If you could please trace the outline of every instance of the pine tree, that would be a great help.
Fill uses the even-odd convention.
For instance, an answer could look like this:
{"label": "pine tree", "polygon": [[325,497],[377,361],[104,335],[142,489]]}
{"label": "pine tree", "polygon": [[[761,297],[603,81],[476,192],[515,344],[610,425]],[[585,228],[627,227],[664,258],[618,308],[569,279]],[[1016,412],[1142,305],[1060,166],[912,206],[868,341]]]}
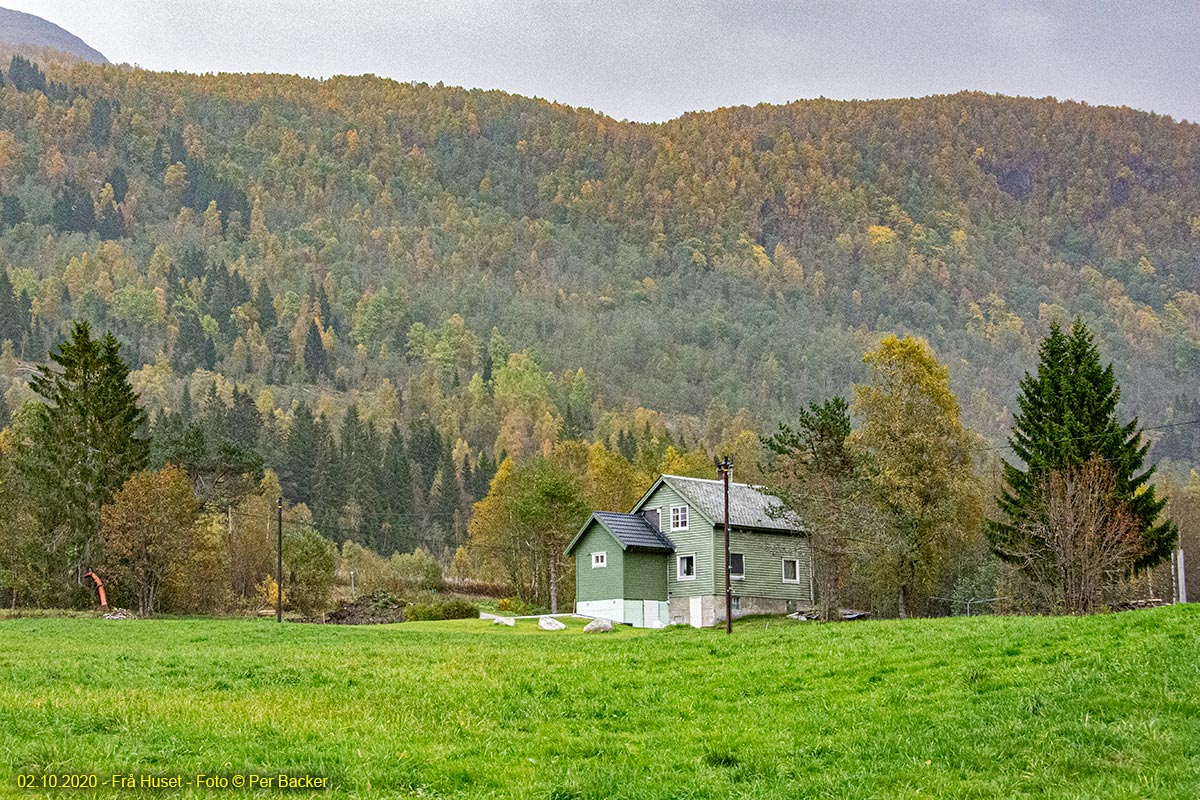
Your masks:
{"label": "pine tree", "polygon": [[50,356],[53,366],[44,367],[29,384],[44,402],[37,405],[29,442],[19,455],[19,466],[26,478],[45,538],[48,560],[67,564],[77,572],[99,558],[100,509],[134,472],[146,466],[150,445],[144,434],[147,418],[129,381],[128,368],[120,358],[120,346],[110,333],[95,341],[86,322],[75,323],[70,340],[59,346]]}
{"label": "pine tree", "polygon": [[264,334],[277,325],[277,316],[272,294],[264,279],[258,285],[254,297],[254,304],[257,311],[259,328]]}
{"label": "pine tree", "polygon": [[395,551],[410,552],[414,546],[412,539],[413,488],[410,462],[400,427],[394,423],[389,431],[384,452],[382,467],[377,474],[376,494],[378,498],[381,521],[375,543],[375,549],[385,555]]}
{"label": "pine tree", "polygon": [[257,442],[262,423],[262,417],[248,391],[240,386],[234,388],[231,405],[226,416],[226,426],[229,438],[245,446],[252,447]]}
{"label": "pine tree", "polygon": [[628,430],[623,430],[618,434],[617,449],[621,456],[627,461],[632,462],[636,455],[637,451],[637,441]]}
{"label": "pine tree", "polygon": [[34,91],[47,92],[48,86],[45,75],[36,64],[19,55],[13,55],[11,59],[8,76],[14,87],[20,92]]}
{"label": "pine tree", "polygon": [[105,179],[105,183],[111,186],[113,191],[113,199],[115,203],[123,203],[128,193],[128,179],[126,173],[120,166],[116,166]]}
{"label": "pine tree", "polygon": [[87,190],[68,180],[60,189],[53,204],[53,217],[55,229],[62,231],[73,231],[85,233],[95,229],[97,220],[95,214],[94,201],[92,196]]}
{"label": "pine tree", "polygon": [[11,340],[15,345],[20,343],[23,331],[21,310],[6,269],[0,266],[0,341]]}
{"label": "pine tree", "polygon": [[32,357],[32,341],[34,337],[32,310],[32,298],[28,291],[23,289],[20,294],[17,301],[19,316],[19,346],[18,350],[24,358]]}
{"label": "pine tree", "polygon": [[286,439],[285,446],[283,472],[281,479],[285,493],[296,502],[313,505],[313,483],[316,470],[317,453],[315,446],[318,434],[318,429],[312,412],[307,405],[302,403],[297,406]]}
{"label": "pine tree", "polygon": [[318,326],[314,319],[310,324],[305,341],[303,353],[304,366],[309,375],[315,378],[323,375],[326,371],[327,364],[326,355]]}
{"label": "pine tree", "polygon": [[211,383],[204,399],[202,408],[203,414],[203,420],[206,436],[209,441],[216,442],[226,439],[229,435],[227,422],[228,418],[228,408],[216,390],[216,383]]}
{"label": "pine tree", "polygon": [[374,428],[369,422],[364,422],[359,415],[355,404],[350,404],[343,419],[341,434],[341,450],[342,476],[346,490],[346,500],[354,504],[358,510],[357,530],[353,532],[357,541],[370,543],[374,536],[371,532],[378,510],[378,499],[376,494],[377,474],[380,467],[380,455]]}
{"label": "pine tree", "polygon": [[1023,524],[1042,518],[1037,499],[1041,483],[1048,473],[1066,468],[1074,468],[1097,456],[1109,463],[1116,474],[1116,500],[1123,503],[1140,523],[1143,549],[1132,568],[1144,569],[1166,560],[1178,535],[1173,522],[1159,518],[1167,500],[1159,497],[1150,481],[1156,467],[1142,468],[1150,443],[1143,440],[1136,418],[1123,426],[1116,415],[1120,393],[1111,364],[1103,367],[1092,334],[1080,319],[1067,336],[1055,322],[1040,348],[1037,374],[1024,376],[1009,444],[1025,467],[1005,462],[1003,470],[1004,486],[996,502],[1006,518],[988,521],[988,534],[995,552],[1004,560],[1018,561]]}
{"label": "pine tree", "polygon": [[339,518],[345,502],[345,486],[339,449],[335,441],[329,420],[323,414],[316,420],[316,437],[308,443],[315,452],[315,462],[313,470],[311,501],[314,523],[318,529],[340,544],[346,537],[339,527]]}
{"label": "pine tree", "polygon": [[179,408],[179,415],[181,420],[184,425],[190,424],[194,411],[191,397],[189,381],[185,380],[183,384]]}
{"label": "pine tree", "polygon": [[328,329],[336,330],[334,315],[330,301],[322,283],[318,282],[315,288],[315,299],[322,324]]}
{"label": "pine tree", "polygon": [[472,483],[470,488],[471,500],[476,501],[480,500],[486,496],[489,490],[491,481],[496,471],[496,466],[488,457],[486,452],[481,452],[472,473]]}
{"label": "pine tree", "polygon": [[459,508],[461,489],[450,446],[448,442],[443,448],[432,489],[429,511],[432,527],[440,532],[444,538],[443,543],[449,545],[456,541],[456,512]]}
{"label": "pine tree", "polygon": [[215,366],[215,350],[211,339],[204,330],[196,313],[191,311],[180,311],[178,318],[179,323],[178,332],[171,353],[171,362],[175,372],[186,375],[198,368],[211,369]]}
{"label": "pine tree", "polygon": [[426,420],[421,423],[414,423],[408,445],[409,456],[413,465],[417,468],[416,487],[418,496],[427,497],[432,487],[443,448],[441,436],[435,427]]}

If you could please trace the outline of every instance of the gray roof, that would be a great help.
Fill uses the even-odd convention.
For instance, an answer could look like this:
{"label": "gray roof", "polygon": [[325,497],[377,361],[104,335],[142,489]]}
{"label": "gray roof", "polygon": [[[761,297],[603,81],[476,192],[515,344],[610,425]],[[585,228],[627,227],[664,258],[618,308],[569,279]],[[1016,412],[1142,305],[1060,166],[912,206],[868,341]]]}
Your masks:
{"label": "gray roof", "polygon": [[594,513],[567,548],[568,554],[593,520],[597,521],[614,537],[624,550],[636,550],[660,552],[672,552],[674,547],[670,540],[658,531],[639,514],[630,514],[598,511]]}
{"label": "gray roof", "polygon": [[[746,484],[730,483],[730,526],[802,533],[806,528],[792,512],[783,512],[781,500],[766,493],[763,488]],[[698,511],[716,525],[722,525],[724,518],[724,492],[723,481],[668,475],[663,475],[662,480],[672,487]]]}

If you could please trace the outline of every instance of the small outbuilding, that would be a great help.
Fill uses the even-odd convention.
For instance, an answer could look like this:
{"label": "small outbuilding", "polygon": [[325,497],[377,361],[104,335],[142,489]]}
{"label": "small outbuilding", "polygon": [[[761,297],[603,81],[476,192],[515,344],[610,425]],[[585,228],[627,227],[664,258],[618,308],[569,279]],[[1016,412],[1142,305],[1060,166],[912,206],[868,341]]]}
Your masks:
{"label": "small outbuilding", "polygon": [[[659,627],[672,623],[706,627],[724,622],[724,482],[663,474],[629,513],[598,511],[592,514],[565,550],[576,560],[576,612],[584,616],[601,617],[640,627]],[[783,510],[780,502],[758,486],[730,483],[730,566],[734,617],[752,613],[788,613],[813,604],[811,541],[798,519]]]}

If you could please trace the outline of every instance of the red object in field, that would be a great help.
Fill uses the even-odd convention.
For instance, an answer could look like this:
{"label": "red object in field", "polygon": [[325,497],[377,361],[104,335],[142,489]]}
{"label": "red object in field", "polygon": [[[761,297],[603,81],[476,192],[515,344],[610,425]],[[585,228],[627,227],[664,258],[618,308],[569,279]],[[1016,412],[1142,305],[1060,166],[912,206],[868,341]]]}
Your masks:
{"label": "red object in field", "polygon": [[99,593],[100,605],[100,611],[109,611],[104,586],[100,578],[93,572],[91,570],[83,576],[92,578],[96,585]]}

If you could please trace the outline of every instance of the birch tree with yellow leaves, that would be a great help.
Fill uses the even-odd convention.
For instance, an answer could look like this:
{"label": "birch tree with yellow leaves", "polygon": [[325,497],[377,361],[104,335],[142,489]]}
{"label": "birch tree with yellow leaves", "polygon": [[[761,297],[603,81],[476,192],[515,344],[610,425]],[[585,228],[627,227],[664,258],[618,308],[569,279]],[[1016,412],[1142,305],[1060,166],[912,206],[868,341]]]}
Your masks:
{"label": "birch tree with yellow leaves", "polygon": [[928,591],[946,557],[956,542],[965,541],[982,519],[982,487],[973,469],[972,452],[977,438],[961,423],[958,400],[950,389],[948,369],[938,361],[930,345],[923,338],[888,336],[862,359],[869,369],[868,383],[855,386],[853,409],[862,425],[849,436],[849,446],[857,453],[865,470],[880,524],[871,528],[869,546],[876,576],[895,592],[898,615],[904,619]]}

